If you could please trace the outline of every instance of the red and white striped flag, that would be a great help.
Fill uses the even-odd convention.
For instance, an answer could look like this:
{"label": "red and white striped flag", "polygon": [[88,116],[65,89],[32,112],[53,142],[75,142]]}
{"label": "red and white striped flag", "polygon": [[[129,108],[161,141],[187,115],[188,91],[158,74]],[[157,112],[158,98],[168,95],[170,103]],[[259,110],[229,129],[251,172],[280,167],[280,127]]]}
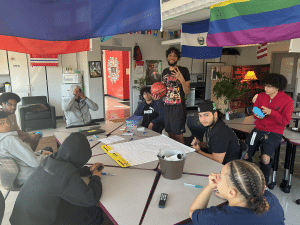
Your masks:
{"label": "red and white striped flag", "polygon": [[261,43],[263,44],[259,44],[257,54],[257,59],[260,59],[267,56],[267,43]]}
{"label": "red and white striped flag", "polygon": [[147,29],[146,34],[151,34],[152,32],[152,30],[148,30]]}
{"label": "red and white striped flag", "polygon": [[58,66],[58,55],[56,54],[30,54],[30,60],[31,66]]}

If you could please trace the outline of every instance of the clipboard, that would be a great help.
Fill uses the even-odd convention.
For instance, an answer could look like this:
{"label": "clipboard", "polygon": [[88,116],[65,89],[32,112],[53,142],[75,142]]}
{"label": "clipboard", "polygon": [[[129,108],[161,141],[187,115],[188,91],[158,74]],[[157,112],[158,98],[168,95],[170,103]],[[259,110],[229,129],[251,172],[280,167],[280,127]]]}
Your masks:
{"label": "clipboard", "polygon": [[[119,154],[112,151],[113,149],[108,145],[102,145],[101,148],[114,160],[122,167],[128,167],[132,166],[127,162],[129,161],[126,160],[120,155]],[[110,152],[111,151],[113,152]]]}

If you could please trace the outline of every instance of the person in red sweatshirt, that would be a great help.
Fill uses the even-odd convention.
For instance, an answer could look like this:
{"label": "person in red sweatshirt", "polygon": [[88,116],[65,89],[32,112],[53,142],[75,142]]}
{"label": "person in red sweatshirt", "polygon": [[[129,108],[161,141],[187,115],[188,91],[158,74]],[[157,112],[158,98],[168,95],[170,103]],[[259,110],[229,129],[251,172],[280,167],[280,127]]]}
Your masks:
{"label": "person in red sweatshirt", "polygon": [[285,128],[290,122],[293,111],[293,99],[283,92],[287,85],[287,79],[281,74],[272,73],[263,77],[262,82],[265,86],[265,92],[263,92],[258,95],[253,107],[257,107],[261,109],[265,116],[263,118],[255,114],[253,115],[255,119],[255,127],[245,141],[249,148],[247,161],[251,162],[259,143],[261,146],[260,167],[266,179],[266,185],[268,182],[273,161],[272,156],[279,145],[280,145],[283,132]]}

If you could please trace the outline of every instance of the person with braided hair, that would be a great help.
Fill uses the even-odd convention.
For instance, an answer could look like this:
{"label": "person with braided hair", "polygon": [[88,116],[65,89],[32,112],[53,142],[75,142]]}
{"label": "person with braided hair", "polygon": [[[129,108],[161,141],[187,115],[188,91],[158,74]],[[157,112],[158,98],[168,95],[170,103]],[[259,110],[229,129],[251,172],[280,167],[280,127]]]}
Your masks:
{"label": "person with braided hair", "polygon": [[[275,195],[265,189],[265,179],[261,169],[253,163],[241,160],[233,160],[225,165],[222,169],[220,174],[213,173],[208,177],[209,183],[197,197],[191,206],[189,211],[189,215],[192,220],[190,224],[199,225],[197,224],[206,225],[217,224],[227,225],[244,224],[242,225],[264,224],[280,225],[284,224],[284,212],[278,200]],[[228,204],[220,208],[214,207],[207,208],[209,200],[215,188],[219,191],[222,196],[228,201]]]}

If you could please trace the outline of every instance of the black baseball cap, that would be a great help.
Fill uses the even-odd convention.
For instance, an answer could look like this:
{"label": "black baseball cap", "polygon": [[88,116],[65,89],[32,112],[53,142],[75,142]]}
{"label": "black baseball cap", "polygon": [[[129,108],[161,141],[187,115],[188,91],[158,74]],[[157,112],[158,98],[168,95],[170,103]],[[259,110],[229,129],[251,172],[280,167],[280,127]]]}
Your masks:
{"label": "black baseball cap", "polygon": [[205,101],[202,103],[198,104],[198,113],[207,112],[213,112],[217,111],[217,109],[215,103],[212,101]]}

